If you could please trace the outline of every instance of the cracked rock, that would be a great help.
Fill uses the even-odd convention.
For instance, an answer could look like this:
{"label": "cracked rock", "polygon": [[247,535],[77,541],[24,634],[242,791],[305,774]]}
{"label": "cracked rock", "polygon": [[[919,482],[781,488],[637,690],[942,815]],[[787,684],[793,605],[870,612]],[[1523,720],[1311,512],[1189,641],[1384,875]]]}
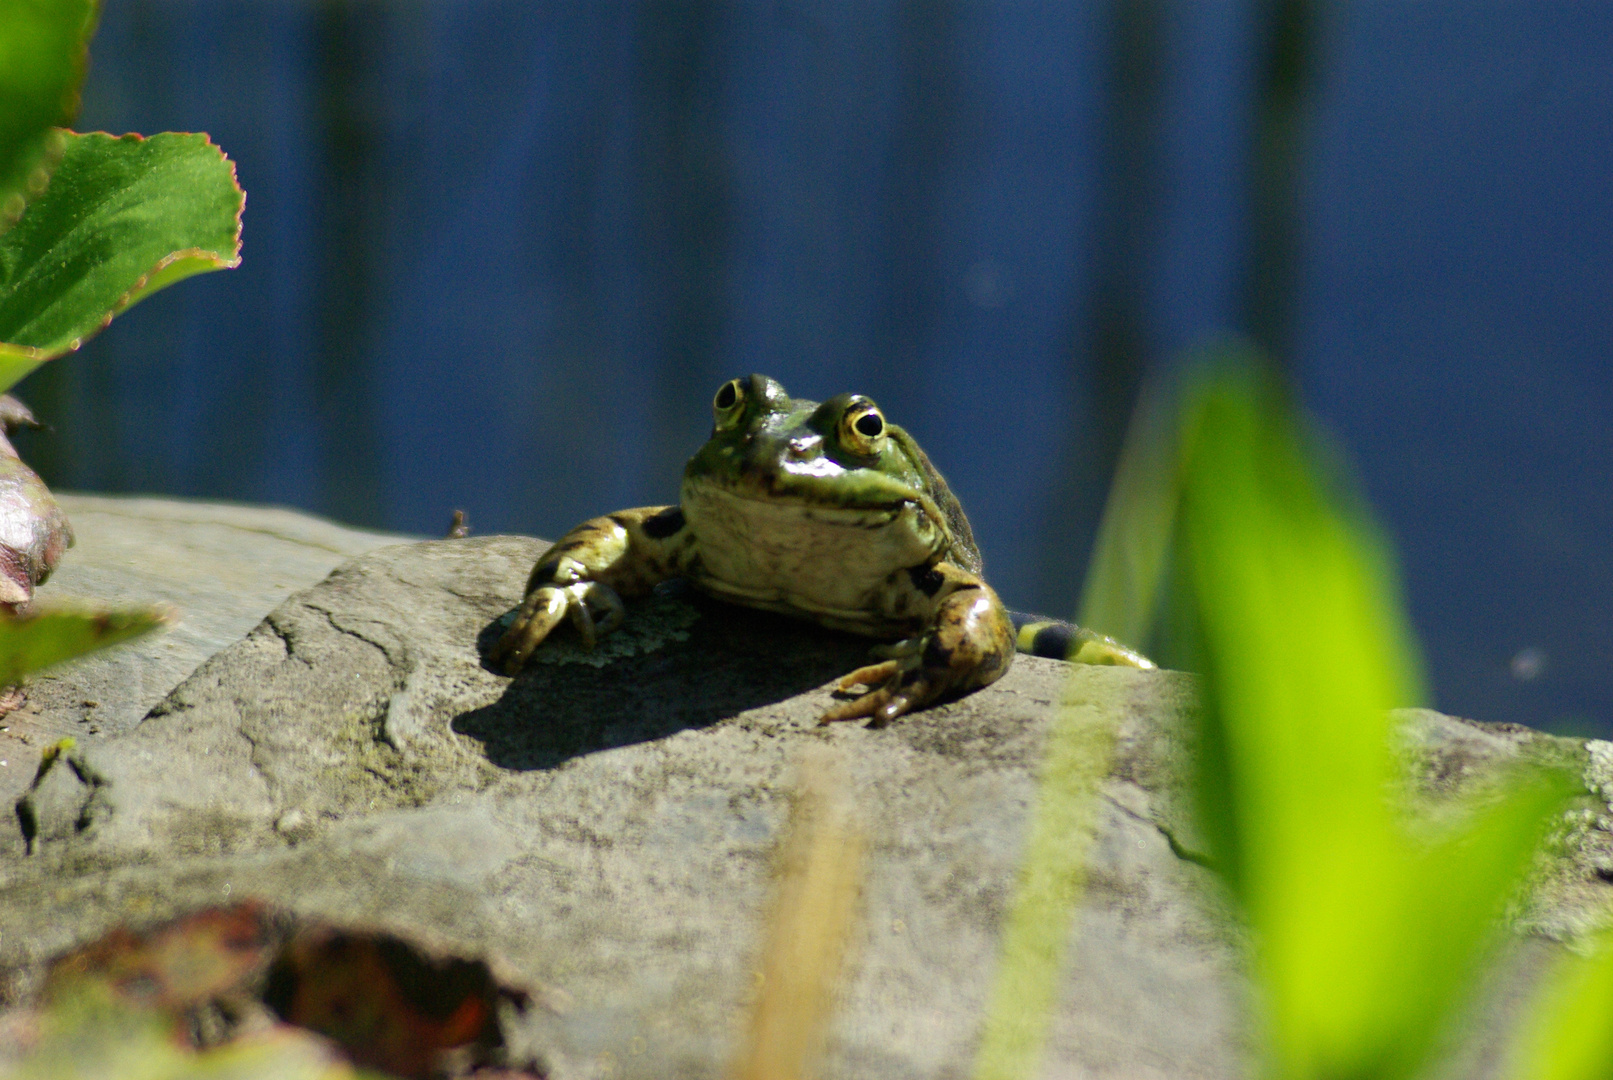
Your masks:
{"label": "cracked rock", "polygon": [[17,804],[17,815],[24,839],[30,850],[37,850],[41,843],[69,840],[90,825],[90,806],[95,787],[65,754],[47,760],[28,792]]}
{"label": "cracked rock", "polygon": [[[865,660],[867,642],[686,596],[656,596],[631,609],[646,631],[601,662],[534,663],[514,681],[482,665],[481,652],[519,596],[541,542],[497,535],[381,548],[344,565],[201,665],[137,724],[96,743],[28,795],[51,840],[0,862],[0,969],[22,972],[128,918],[156,919],[228,899],[255,897],[298,914],[497,957],[562,1008],[535,1011],[509,1038],[540,1053],[556,1078],[721,1076],[755,986],[756,949],[802,753],[827,752],[868,839],[853,959],[839,997],[825,1075],[882,1078],[962,1076],[969,1070],[1044,742],[1061,698],[1081,725],[1116,725],[1114,765],[1095,806],[1090,863],[1048,1048],[1049,1076],[1212,1078],[1244,1076],[1249,1036],[1239,1008],[1247,993],[1238,941],[1186,810],[1184,775],[1194,680],[1178,673],[1083,667],[1024,657],[993,687],[882,729],[817,725],[833,680]],[[1409,771],[1423,798],[1443,799],[1524,755],[1587,755],[1579,742],[1412,711],[1402,715]],[[1599,876],[1601,849],[1581,838],[1552,881],[1540,927],[1588,927],[1604,914],[1612,887]]]}

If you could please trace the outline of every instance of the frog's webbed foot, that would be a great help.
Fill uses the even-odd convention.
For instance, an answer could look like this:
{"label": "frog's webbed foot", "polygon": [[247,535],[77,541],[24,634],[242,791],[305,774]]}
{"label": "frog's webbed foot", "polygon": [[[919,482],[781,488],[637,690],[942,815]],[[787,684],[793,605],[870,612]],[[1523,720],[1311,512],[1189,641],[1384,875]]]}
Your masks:
{"label": "frog's webbed foot", "polygon": [[564,618],[570,620],[586,647],[592,649],[597,638],[613,631],[626,615],[621,596],[643,595],[660,582],[680,572],[692,540],[681,511],[673,506],[631,508],[586,521],[571,530],[542,555],[529,576],[525,597],[503,634],[488,652],[488,660],[513,676]]}
{"label": "frog's webbed foot", "polygon": [[918,638],[904,640],[878,650],[888,658],[852,672],[839,681],[837,692],[848,695],[862,686],[866,691],[825,711],[820,723],[867,718],[872,726],[882,726],[895,718],[945,698],[982,687],[996,680],[1010,665],[1014,652],[1013,629],[999,600],[987,587],[980,585],[955,591],[938,608],[936,626]]}
{"label": "frog's webbed foot", "polygon": [[568,619],[576,629],[586,648],[592,649],[598,638],[614,630],[624,620],[625,606],[614,588],[597,581],[581,581],[570,585],[548,585],[533,589],[517,610],[511,623],[489,652],[489,659],[512,675],[519,671],[533,652],[563,620]]}
{"label": "frog's webbed foot", "polygon": [[[864,692],[826,710],[819,723],[829,723],[834,721],[870,718],[872,726],[880,726],[918,706],[926,696],[934,697],[924,679],[916,647],[909,655],[860,668],[843,677],[837,685],[836,693],[842,695],[856,694],[860,687]],[[906,644],[918,645],[917,639],[910,639]]]}

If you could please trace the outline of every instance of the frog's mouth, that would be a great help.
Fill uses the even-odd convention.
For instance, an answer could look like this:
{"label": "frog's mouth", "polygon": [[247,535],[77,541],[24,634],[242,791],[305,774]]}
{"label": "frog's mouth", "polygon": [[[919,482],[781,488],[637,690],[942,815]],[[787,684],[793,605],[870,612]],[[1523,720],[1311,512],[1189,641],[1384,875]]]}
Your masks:
{"label": "frog's mouth", "polygon": [[886,498],[868,501],[825,500],[797,487],[782,486],[764,479],[723,482],[707,478],[685,480],[684,498],[705,501],[736,501],[748,504],[753,512],[765,512],[770,508],[782,515],[798,516],[829,524],[840,524],[850,527],[873,528],[888,524],[918,502],[911,494],[886,493]]}
{"label": "frog's mouth", "polygon": [[696,582],[711,591],[763,606],[782,605],[779,610],[833,615],[847,625],[855,618],[866,629],[866,613],[878,607],[877,597],[892,573],[924,563],[947,542],[944,523],[922,496],[892,499],[878,503],[827,503],[793,494],[757,494],[738,484],[690,482],[685,482],[681,505],[698,545],[700,568]]}

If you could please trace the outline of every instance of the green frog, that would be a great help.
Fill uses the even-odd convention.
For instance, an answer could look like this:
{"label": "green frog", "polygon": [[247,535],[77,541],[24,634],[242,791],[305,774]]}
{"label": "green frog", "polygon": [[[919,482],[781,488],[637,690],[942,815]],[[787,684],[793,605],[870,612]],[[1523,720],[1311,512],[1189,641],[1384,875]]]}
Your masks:
{"label": "green frog", "polygon": [[[1049,637],[1047,622],[1017,626],[982,575],[981,559],[963,509],[925,453],[866,396],[844,393],[821,403],[792,399],[774,379],[753,375],[724,382],[714,397],[712,435],[686,465],[679,504],[623,510],[579,524],[545,552],[528,578],[526,597],[489,656],[513,675],[557,625],[569,620],[588,646],[620,624],[625,614],[623,599],[646,594],[661,582],[680,576],[711,597],[890,642],[876,650],[876,660],[839,680],[840,702],[824,713],[823,722],[866,718],[877,726],[919,708],[985,687],[1008,670],[1017,646],[1027,652]],[[1060,651],[1078,661],[1152,668],[1150,660],[1107,637],[1061,624]]]}

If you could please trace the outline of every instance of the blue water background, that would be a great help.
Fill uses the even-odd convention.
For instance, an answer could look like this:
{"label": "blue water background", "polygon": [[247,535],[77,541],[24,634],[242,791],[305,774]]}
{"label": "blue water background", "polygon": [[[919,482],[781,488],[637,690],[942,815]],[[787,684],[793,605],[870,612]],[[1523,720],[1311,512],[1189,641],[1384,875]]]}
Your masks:
{"label": "blue water background", "polygon": [[[54,486],[285,503],[360,525],[438,534],[460,507],[478,530],[556,535],[584,517],[625,506],[672,501],[682,460],[706,437],[711,393],[730,374],[766,371],[802,397],[867,392],[926,446],[969,510],[994,585],[1014,607],[1071,613],[1106,481],[1092,433],[1116,422],[1092,387],[1093,288],[1106,243],[1103,135],[1110,57],[1105,5],[1065,3],[538,3],[531,0],[116,0],[105,9],[79,127],[114,131],[207,130],[235,161],[248,196],[243,266],[162,292],[19,389],[57,428],[28,449]],[[1339,436],[1395,541],[1440,708],[1478,718],[1613,735],[1613,376],[1613,3],[1427,1],[1336,5],[1322,24],[1301,171],[1300,259],[1292,363],[1305,402]],[[1142,361],[1150,366],[1238,324],[1256,46],[1249,6],[1180,2],[1160,6],[1161,121],[1141,253]]]}

